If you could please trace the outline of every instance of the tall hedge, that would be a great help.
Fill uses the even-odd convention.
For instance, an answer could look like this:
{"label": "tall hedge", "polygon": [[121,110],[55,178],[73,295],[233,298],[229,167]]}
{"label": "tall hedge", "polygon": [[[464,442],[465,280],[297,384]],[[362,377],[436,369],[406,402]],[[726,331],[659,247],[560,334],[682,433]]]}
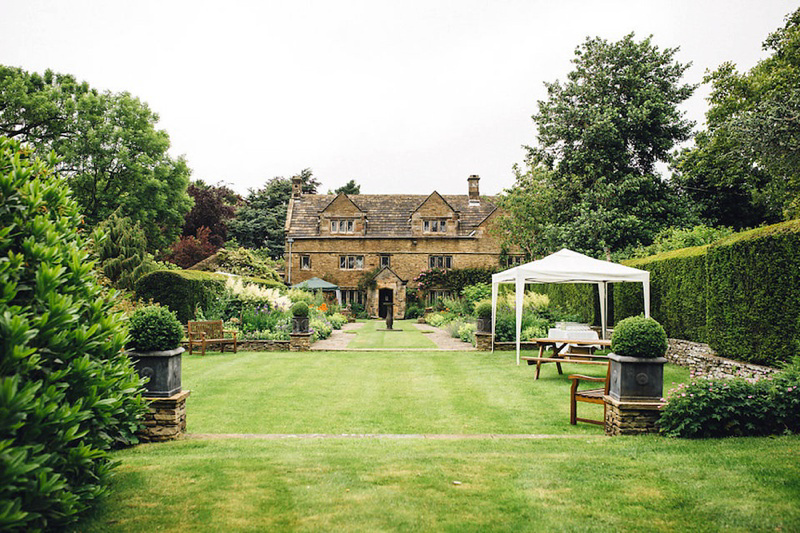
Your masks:
{"label": "tall hedge", "polygon": [[711,245],[707,254],[708,269],[707,312],[709,344],[720,354],[739,360],[769,365],[787,360],[796,353],[800,327],[800,219],[736,234]]}
{"label": "tall hedge", "polygon": [[589,323],[599,323],[600,319],[599,302],[596,285],[592,284],[551,283],[547,284],[534,284],[529,286],[532,291],[547,295],[550,299],[551,305],[571,314],[579,316],[581,321]]}
{"label": "tall hedge", "polygon": [[[166,306],[176,313],[178,319],[183,323],[194,319],[196,306],[206,307],[223,293],[227,275],[191,270],[163,270],[150,273],[140,278],[136,283],[135,290],[138,297],[145,300],[152,300]],[[280,282],[258,278],[242,277],[244,281],[268,287],[284,287]]]}
{"label": "tall hedge", "polygon": [[137,442],[134,434],[146,406],[141,396],[142,382],[122,350],[127,336],[122,318],[112,311],[114,293],[106,294],[95,278],[77,202],[71,198],[66,181],[52,172],[51,165],[31,157],[31,151],[8,139],[0,136],[0,531],[57,531],[74,521],[107,491],[109,475],[114,465],[106,452],[113,447]]}
{"label": "tall hedge", "polygon": [[[651,316],[662,325],[670,337],[706,343],[708,339],[706,323],[706,252],[709,246],[700,246],[672,251],[645,258],[622,261],[627,266],[649,271],[651,275]],[[627,317],[637,315],[643,312],[643,297],[641,283],[615,283],[614,288],[614,315],[617,322]]]}

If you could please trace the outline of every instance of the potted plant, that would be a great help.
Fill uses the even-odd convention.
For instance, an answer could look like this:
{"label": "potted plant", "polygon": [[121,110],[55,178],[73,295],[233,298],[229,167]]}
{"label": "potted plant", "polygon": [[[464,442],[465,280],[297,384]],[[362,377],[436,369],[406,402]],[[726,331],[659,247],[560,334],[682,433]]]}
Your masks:
{"label": "potted plant", "polygon": [[664,356],[668,346],[666,333],[661,325],[655,320],[641,316],[627,318],[617,323],[612,336],[612,353],[608,354],[611,362],[609,392],[609,396],[616,400],[649,400],[662,398],[663,388],[663,365],[667,361]]}
{"label": "potted plant", "polygon": [[292,333],[308,333],[309,329],[309,306],[304,302],[297,302],[292,306],[291,310],[293,318],[292,323]]}
{"label": "potted plant", "polygon": [[179,345],[184,334],[182,326],[174,314],[165,307],[149,306],[136,310],[129,320],[129,354],[140,377],[149,379],[146,385],[146,396],[157,397],[169,397],[181,391],[181,355],[185,349]]}
{"label": "potted plant", "polygon": [[483,333],[491,333],[492,329],[492,306],[491,302],[485,301],[478,304],[475,308],[475,314],[477,318],[477,331]]}

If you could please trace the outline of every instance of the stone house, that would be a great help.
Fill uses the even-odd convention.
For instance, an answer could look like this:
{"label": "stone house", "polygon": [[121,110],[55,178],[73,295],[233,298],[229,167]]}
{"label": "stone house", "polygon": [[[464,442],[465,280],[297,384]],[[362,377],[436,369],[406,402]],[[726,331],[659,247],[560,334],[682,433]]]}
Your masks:
{"label": "stone house", "polygon": [[[407,285],[423,271],[436,267],[445,268],[498,267],[501,256],[500,240],[487,231],[498,211],[491,198],[479,196],[479,176],[469,176],[467,195],[441,195],[435,191],[428,195],[333,195],[303,194],[301,178],[293,178],[293,189],[287,212],[285,257],[287,266],[285,270],[287,283],[296,284],[316,276],[340,286],[343,306],[354,302],[364,305],[370,317],[385,317],[387,304],[392,304],[395,318],[403,318],[406,308]],[[444,295],[431,290],[433,297]]]}

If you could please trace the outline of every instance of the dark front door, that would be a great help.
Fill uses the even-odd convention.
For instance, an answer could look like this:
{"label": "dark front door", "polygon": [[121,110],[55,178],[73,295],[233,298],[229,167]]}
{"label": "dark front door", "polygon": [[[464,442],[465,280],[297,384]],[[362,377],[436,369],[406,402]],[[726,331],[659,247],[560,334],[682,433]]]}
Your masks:
{"label": "dark front door", "polygon": [[379,314],[380,318],[386,318],[387,314],[387,310],[393,303],[393,289],[379,289]]}

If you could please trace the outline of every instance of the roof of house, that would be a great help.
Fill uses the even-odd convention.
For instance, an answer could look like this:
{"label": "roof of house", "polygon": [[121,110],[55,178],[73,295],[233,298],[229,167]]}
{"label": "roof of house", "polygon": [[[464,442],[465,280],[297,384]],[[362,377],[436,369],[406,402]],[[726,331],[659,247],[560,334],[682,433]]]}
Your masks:
{"label": "roof of house", "polygon": [[[412,237],[411,226],[411,216],[431,195],[346,195],[361,211],[365,212],[368,223],[368,235],[376,237]],[[333,195],[313,195],[305,194],[299,199],[294,199],[288,229],[288,237],[309,237],[317,235],[318,215],[337,197]],[[479,205],[470,205],[469,195],[440,195],[459,215],[459,236],[467,236],[495,211],[496,207],[491,196],[481,196]]]}

